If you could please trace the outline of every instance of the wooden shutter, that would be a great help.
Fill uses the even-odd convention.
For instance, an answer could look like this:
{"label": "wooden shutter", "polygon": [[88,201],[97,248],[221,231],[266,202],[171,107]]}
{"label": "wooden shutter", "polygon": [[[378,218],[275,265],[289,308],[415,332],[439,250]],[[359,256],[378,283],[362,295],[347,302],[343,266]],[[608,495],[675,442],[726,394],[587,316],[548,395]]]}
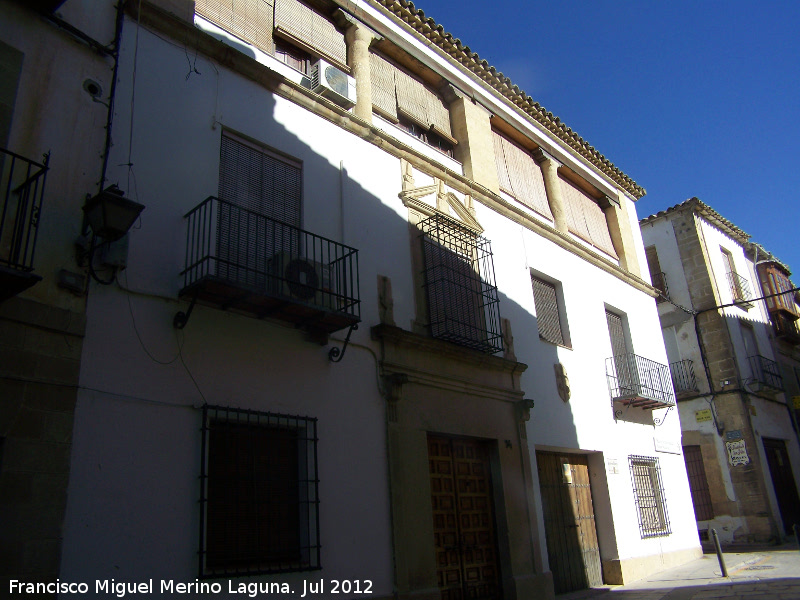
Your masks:
{"label": "wooden shutter", "polygon": [[526,206],[549,219],[553,219],[548,202],[543,175],[540,167],[530,155],[524,150],[497,133],[493,131],[493,138],[496,164],[500,188]]}
{"label": "wooden shutter", "polygon": [[559,310],[555,286],[545,281],[532,276],[532,281],[537,321],[539,332],[542,338],[546,340],[557,344],[564,345],[563,335],[559,315]]}
{"label": "wooden shutter", "polygon": [[588,242],[597,248],[616,258],[617,256],[610,235],[604,211],[594,199],[570,182],[560,177],[560,182],[569,231]]}
{"label": "wooden shutter", "polygon": [[282,35],[296,43],[328,58],[346,68],[347,61],[346,46],[344,37],[328,19],[297,0],[276,0],[275,11],[275,28]]}
{"label": "wooden shutter", "polygon": [[269,53],[273,53],[273,28],[274,0],[196,0],[195,5],[196,13],[216,24],[227,31]]}
{"label": "wooden shutter", "polygon": [[651,280],[655,281],[655,277],[662,272],[661,269],[660,264],[655,246],[649,246],[645,248],[647,262],[649,271],[651,276]]}
{"label": "wooden shutter", "polygon": [[0,42],[0,147],[6,148],[9,140],[12,120],[21,70],[24,57],[23,53],[10,46]]}
{"label": "wooden shutter", "polygon": [[684,459],[689,481],[691,495],[697,521],[706,521],[714,518],[713,508],[702,456],[700,445],[683,446]]}

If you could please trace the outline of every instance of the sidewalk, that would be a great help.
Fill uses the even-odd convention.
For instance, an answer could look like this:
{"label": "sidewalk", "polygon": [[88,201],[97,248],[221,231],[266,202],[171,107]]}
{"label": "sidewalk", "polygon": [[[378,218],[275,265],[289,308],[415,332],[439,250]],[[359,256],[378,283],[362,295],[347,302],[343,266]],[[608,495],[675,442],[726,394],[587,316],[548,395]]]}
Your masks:
{"label": "sidewalk", "polygon": [[800,600],[800,553],[795,542],[758,551],[728,551],[723,554],[728,573],[727,579],[722,577],[716,554],[711,553],[686,564],[657,573],[645,579],[621,586],[605,586],[556,596],[558,600],[592,600],[601,598],[610,600]]}

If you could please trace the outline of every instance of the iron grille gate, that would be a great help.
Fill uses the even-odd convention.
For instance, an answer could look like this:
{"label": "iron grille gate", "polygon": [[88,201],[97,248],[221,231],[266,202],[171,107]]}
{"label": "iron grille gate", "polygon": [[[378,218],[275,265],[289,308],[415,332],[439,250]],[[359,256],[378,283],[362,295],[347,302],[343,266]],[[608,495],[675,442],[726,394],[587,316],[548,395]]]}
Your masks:
{"label": "iron grille gate", "polygon": [[425,283],[427,294],[431,336],[490,354],[502,351],[502,344],[498,296],[495,280],[490,242],[457,221],[437,213],[418,224],[422,233]]}

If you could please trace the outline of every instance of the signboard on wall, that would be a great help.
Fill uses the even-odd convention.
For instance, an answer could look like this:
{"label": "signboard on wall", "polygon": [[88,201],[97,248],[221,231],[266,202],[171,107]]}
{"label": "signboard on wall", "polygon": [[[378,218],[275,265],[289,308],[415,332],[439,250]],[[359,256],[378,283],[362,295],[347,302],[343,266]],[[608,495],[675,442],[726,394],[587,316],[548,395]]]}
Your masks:
{"label": "signboard on wall", "polygon": [[732,430],[725,433],[725,437],[727,441],[734,441],[742,439],[742,434],[741,430]]}
{"label": "signboard on wall", "polygon": [[750,460],[746,450],[745,442],[743,439],[731,442],[726,442],[727,449],[731,466],[744,465],[749,464]]}
{"label": "signboard on wall", "polygon": [[695,411],[695,417],[697,422],[712,421],[712,416],[711,409],[704,409],[702,410]]}
{"label": "signboard on wall", "polygon": [[656,438],[654,438],[655,451],[659,452],[675,454],[681,454],[681,450],[682,450],[680,442],[678,442],[671,440],[667,440]]}

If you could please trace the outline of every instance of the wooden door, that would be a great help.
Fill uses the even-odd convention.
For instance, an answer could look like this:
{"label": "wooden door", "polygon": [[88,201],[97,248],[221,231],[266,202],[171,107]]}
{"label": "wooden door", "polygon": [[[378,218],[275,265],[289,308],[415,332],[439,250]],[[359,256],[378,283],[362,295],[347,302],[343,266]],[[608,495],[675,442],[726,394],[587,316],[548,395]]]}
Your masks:
{"label": "wooden door", "polygon": [[779,509],[783,523],[785,534],[792,535],[792,525],[797,524],[800,528],[800,500],[793,475],[785,442],[778,439],[763,438],[763,442],[770,473]]}
{"label": "wooden door", "polygon": [[500,598],[500,591],[488,446],[485,442],[429,436],[428,440],[437,576],[442,600],[479,600]]}
{"label": "wooden door", "polygon": [[584,455],[537,452],[539,481],[542,497],[549,564],[553,575],[556,594],[602,585],[602,576],[599,551],[588,470],[588,458]]}

